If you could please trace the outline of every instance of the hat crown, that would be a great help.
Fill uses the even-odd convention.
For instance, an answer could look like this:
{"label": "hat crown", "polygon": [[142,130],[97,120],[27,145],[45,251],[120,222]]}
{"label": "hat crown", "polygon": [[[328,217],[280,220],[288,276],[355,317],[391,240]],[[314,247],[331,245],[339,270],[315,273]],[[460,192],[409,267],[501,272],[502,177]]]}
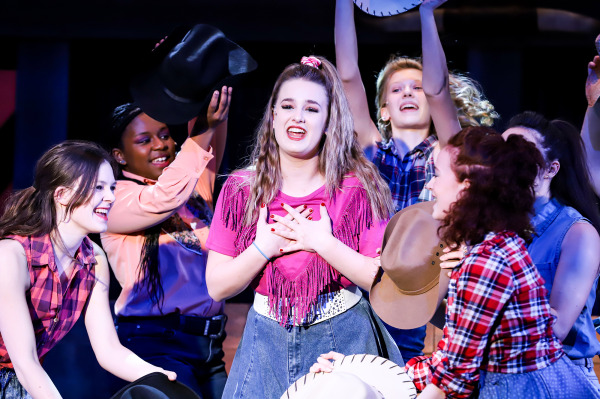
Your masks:
{"label": "hat crown", "polygon": [[159,72],[166,92],[172,95],[181,101],[197,101],[202,99],[213,86],[231,74],[229,66],[232,51],[237,51],[238,58],[243,58],[248,53],[226,38],[222,31],[209,25],[200,24],[195,26],[187,33],[181,42],[176,45],[167,55],[161,64]]}

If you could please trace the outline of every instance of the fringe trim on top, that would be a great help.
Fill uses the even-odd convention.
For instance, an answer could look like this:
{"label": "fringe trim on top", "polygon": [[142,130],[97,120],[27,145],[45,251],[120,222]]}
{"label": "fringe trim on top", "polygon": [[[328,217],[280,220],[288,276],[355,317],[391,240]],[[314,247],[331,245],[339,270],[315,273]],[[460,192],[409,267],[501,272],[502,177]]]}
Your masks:
{"label": "fringe trim on top", "polygon": [[[304,271],[291,280],[281,271],[282,266],[279,257],[267,264],[263,273],[266,278],[269,303],[271,313],[281,325],[298,325],[311,323],[326,303],[319,303],[319,295],[329,293],[333,285],[340,285],[342,275],[319,255],[311,252],[311,258]],[[237,232],[236,238],[234,242],[237,256],[251,245],[256,235],[256,223],[249,226],[243,226],[243,220],[246,202],[249,196],[249,186],[243,182],[243,177],[234,175],[229,178],[222,191],[224,198],[222,212],[222,218],[227,228]],[[343,188],[351,191],[340,217],[334,221],[333,235],[347,246],[358,252],[360,232],[371,227],[373,223],[373,216],[368,196],[365,189],[361,186]]]}

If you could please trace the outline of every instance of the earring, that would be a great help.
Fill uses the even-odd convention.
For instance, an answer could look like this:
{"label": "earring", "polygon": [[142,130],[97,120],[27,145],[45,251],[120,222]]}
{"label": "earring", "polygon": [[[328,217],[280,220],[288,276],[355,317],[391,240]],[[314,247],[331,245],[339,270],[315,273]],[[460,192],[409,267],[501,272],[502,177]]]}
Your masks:
{"label": "earring", "polygon": [[544,179],[549,179],[549,175],[544,175]]}
{"label": "earring", "polygon": [[127,164],[126,163],[125,160],[120,160],[119,163],[123,165]]}

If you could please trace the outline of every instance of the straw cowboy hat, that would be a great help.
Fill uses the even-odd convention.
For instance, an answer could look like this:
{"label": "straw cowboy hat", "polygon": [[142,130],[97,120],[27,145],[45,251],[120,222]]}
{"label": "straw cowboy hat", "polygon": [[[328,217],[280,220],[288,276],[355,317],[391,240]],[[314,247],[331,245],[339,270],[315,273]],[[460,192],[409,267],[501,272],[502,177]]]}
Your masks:
{"label": "straw cowboy hat", "polygon": [[184,384],[177,381],[170,381],[166,375],[159,372],[155,372],[142,377],[124,387],[111,397],[111,399],[201,399],[194,391]]}
{"label": "straw cowboy hat", "polygon": [[406,329],[418,328],[428,323],[447,293],[449,279],[446,273],[441,273],[439,257],[443,254],[443,250],[446,245],[440,239],[437,233],[440,223],[432,217],[433,201],[414,204],[402,210],[392,217],[386,228],[382,245],[381,268],[370,290],[370,302],[376,313],[384,322],[397,328]]}
{"label": "straw cowboy hat", "polygon": [[177,29],[155,48],[148,60],[149,66],[132,80],[130,90],[136,104],[152,118],[167,124],[184,124],[199,114],[210,98],[212,91],[225,84],[227,79],[256,69],[257,63],[245,50],[230,40],[217,28],[204,24],[198,24],[189,30],[182,28]]}
{"label": "straw cowboy hat", "polygon": [[403,368],[384,358],[369,354],[348,355],[340,360],[333,361],[333,372],[309,373],[299,379],[287,389],[280,399],[329,399],[333,398],[356,399],[415,399],[418,393],[412,381],[408,376]]}
{"label": "straw cowboy hat", "polygon": [[423,0],[354,0],[354,3],[364,12],[374,16],[380,17],[391,16],[411,10],[421,4]]}

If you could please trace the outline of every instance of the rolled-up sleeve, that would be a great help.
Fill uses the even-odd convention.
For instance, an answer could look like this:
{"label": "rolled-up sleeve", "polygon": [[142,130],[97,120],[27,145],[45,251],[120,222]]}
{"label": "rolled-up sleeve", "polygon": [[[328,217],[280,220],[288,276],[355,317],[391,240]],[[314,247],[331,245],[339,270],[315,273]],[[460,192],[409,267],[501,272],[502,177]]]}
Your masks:
{"label": "rolled-up sleeve", "polygon": [[186,139],[175,159],[163,172],[155,185],[141,185],[131,181],[123,180],[118,181],[115,192],[116,200],[109,214],[108,229],[110,233],[126,234],[143,230],[162,222],[186,202],[192,193],[200,176],[204,171],[209,161],[213,158],[212,149],[207,152],[190,139]]}

